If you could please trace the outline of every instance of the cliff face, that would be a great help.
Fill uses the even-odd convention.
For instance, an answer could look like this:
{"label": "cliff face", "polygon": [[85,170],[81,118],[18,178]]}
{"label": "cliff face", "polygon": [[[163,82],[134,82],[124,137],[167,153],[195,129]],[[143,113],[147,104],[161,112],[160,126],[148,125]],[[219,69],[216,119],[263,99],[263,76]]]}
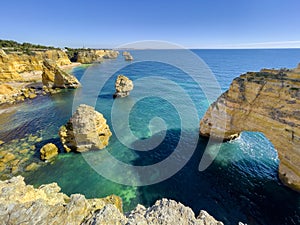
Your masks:
{"label": "cliff face", "polygon": [[249,72],[233,80],[229,90],[222,94],[209,108],[200,123],[200,134],[203,136],[210,136],[224,140],[228,140],[233,138],[243,131],[249,131],[262,132],[273,144],[278,153],[280,161],[279,168],[279,177],[284,184],[295,190],[300,191],[300,73],[299,68],[292,70],[270,70],[264,69],[259,72]]}
{"label": "cliff face", "polygon": [[146,208],[140,204],[132,211],[124,215],[122,212],[122,202],[120,198],[114,195],[104,198],[86,199],[85,196],[78,194],[73,194],[70,197],[60,192],[60,187],[55,183],[43,185],[36,189],[30,185],[26,185],[23,177],[19,176],[6,181],[0,181],[0,224],[27,224],[38,225],[58,224],[62,225],[69,224],[103,225],[120,224],[120,225],[149,224],[155,225],[156,224],[188,224],[203,225],[207,224],[214,225],[222,225],[223,223],[216,220],[205,211],[201,211],[196,219],[192,210],[185,206],[172,200],[163,199],[156,202],[152,207]]}
{"label": "cliff face", "polygon": [[77,62],[85,64],[88,64],[96,62],[102,62],[104,58],[105,59],[112,59],[117,58],[117,57],[119,53],[118,51],[110,50],[83,50],[85,51],[81,51],[77,52],[74,58],[74,61]]}
{"label": "cliff face", "polygon": [[43,52],[38,52],[33,55],[21,54],[22,55],[14,54],[7,54],[2,50],[0,48],[0,81],[6,82],[7,81],[24,81],[24,78],[19,74],[26,72],[39,71],[43,71],[43,64],[45,59],[49,59],[59,66],[71,64],[69,59],[65,52],[58,50],[50,50]]}

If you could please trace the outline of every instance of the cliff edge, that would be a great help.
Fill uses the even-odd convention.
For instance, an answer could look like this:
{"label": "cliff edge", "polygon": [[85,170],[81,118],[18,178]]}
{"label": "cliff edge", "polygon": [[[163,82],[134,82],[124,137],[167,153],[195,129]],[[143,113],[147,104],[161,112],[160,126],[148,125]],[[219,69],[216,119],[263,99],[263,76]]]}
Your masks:
{"label": "cliff edge", "polygon": [[165,225],[172,224],[188,224],[203,225],[207,224],[214,225],[222,225],[223,223],[216,220],[205,211],[202,210],[196,219],[193,212],[190,208],[183,205],[172,200],[163,199],[156,202],[152,207],[146,208],[139,204],[134,210],[124,215],[122,212],[122,202],[120,198],[114,195],[103,198],[87,199],[82,194],[73,194],[70,197],[60,192],[60,187],[55,183],[40,186],[38,189],[30,185],[26,185],[23,177],[19,176],[6,181],[0,181],[0,224],[28,224],[32,225],[37,224],[41,225],[58,224],[63,225],[67,224],[104,225],[118,224],[127,225],[139,224],[143,225],[150,224],[154,225],[159,224]]}
{"label": "cliff edge", "polygon": [[279,177],[282,182],[289,187],[300,192],[300,64],[297,68],[292,70],[284,69],[279,70],[269,69],[263,69],[259,72],[249,72],[234,79],[228,91],[222,94],[209,108],[200,122],[200,135],[208,137],[211,136],[218,139],[229,140],[235,138],[243,131],[249,131],[262,132],[273,144],[278,153],[280,161],[279,168]]}

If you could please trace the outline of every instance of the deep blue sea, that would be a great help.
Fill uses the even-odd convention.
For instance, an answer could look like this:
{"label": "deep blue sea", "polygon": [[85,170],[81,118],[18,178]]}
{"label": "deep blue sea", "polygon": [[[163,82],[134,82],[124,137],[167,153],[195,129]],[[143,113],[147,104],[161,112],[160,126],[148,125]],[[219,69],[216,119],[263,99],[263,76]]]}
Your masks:
{"label": "deep blue sea", "polygon": [[[112,194],[119,195],[123,200],[124,211],[131,211],[138,203],[151,206],[155,201],[164,197],[176,200],[192,208],[197,216],[201,208],[226,224],[236,224],[240,221],[249,224],[300,224],[300,195],[282,185],[276,175],[279,162],[276,151],[262,133],[243,132],[239,139],[220,145],[207,145],[208,140],[198,136],[199,122],[210,104],[219,94],[227,89],[234,78],[248,71],[258,71],[263,68],[295,68],[300,61],[300,49],[262,49],[258,50],[193,50],[186,52],[182,50],[138,50],[130,51],[135,61],[127,63],[121,55],[116,60],[107,60],[101,64],[85,67],[74,68],[72,72],[82,83],[83,87],[77,90],[66,91],[52,96],[45,96],[20,104],[12,111],[0,113],[0,140],[4,140],[8,144],[16,139],[22,139],[30,134],[42,137],[42,141],[36,144],[36,152],[44,144],[52,142],[60,146],[62,152],[54,162],[46,164],[32,173],[22,173],[28,183],[38,186],[45,183],[57,182],[66,194],[79,193],[85,194],[89,198],[102,197]],[[84,154],[64,153],[61,147],[58,134],[59,127],[67,122],[79,103],[89,104],[104,115],[113,133],[106,150],[92,151]],[[132,80],[135,86],[129,97],[113,100],[114,82],[118,74],[124,74]],[[216,157],[207,169],[199,171],[199,164],[204,154]],[[38,161],[39,154],[31,156]],[[14,144],[21,145],[21,141]]]}

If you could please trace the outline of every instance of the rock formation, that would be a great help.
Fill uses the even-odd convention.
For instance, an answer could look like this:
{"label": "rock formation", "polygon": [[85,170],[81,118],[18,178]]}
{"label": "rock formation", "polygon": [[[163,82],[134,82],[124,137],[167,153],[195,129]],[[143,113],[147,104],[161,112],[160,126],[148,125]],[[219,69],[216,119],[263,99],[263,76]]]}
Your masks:
{"label": "rock formation", "polygon": [[0,48],[0,104],[7,103],[11,104],[17,102],[23,101],[26,99],[31,99],[36,97],[42,93],[40,83],[42,80],[49,88],[75,88],[79,86],[78,80],[73,76],[61,70],[59,66],[71,65],[71,63],[66,53],[60,50],[52,50],[32,52],[32,55],[12,53],[7,54]]}
{"label": "rock formation", "polygon": [[80,85],[79,81],[72,75],[69,74],[62,70],[52,61],[48,60],[44,60],[44,70],[42,76],[42,81],[45,86],[53,88],[78,88]]}
{"label": "rock formation", "polygon": [[98,63],[103,61],[103,59],[112,59],[117,58],[117,57],[119,53],[118,51],[110,50],[96,50],[90,49],[92,50],[81,50],[77,52],[76,53],[73,59],[75,62],[84,63],[82,64]]}
{"label": "rock formation", "polygon": [[19,176],[6,181],[0,181],[0,224],[56,224],[80,224],[92,217],[95,212],[101,210],[107,205],[113,205],[118,210],[122,211],[122,202],[119,197],[112,195],[105,198],[87,199],[82,195],[76,194],[71,195],[70,197],[60,192],[60,187],[55,183],[43,185],[36,189],[30,185],[26,185],[23,177]]}
{"label": "rock formation", "polygon": [[185,206],[172,200],[163,199],[156,202],[152,207],[146,208],[140,204],[132,211],[124,215],[122,212],[122,201],[119,197],[112,195],[105,198],[86,199],[82,194],[73,194],[70,197],[60,192],[60,187],[55,183],[43,185],[36,189],[30,185],[26,185],[23,177],[19,176],[6,181],[0,181],[0,224],[37,224],[41,225],[56,224],[64,225],[68,224],[79,225],[109,225],[113,224],[128,225],[138,224],[163,225],[175,224],[216,225],[222,225],[223,223],[216,220],[205,211],[201,211],[196,219],[192,210]]}
{"label": "rock formation", "polygon": [[20,75],[25,72],[39,71],[43,71],[44,64],[44,60],[47,59],[52,61],[59,66],[71,64],[69,59],[65,52],[58,50],[50,50],[43,52],[37,52],[32,55],[22,54],[21,55],[17,54],[7,54],[0,48],[0,81],[4,82],[5,81],[24,81],[23,77]]}
{"label": "rock formation", "polygon": [[116,98],[120,97],[124,97],[128,96],[130,92],[133,88],[134,86],[132,81],[127,77],[123,75],[119,75],[115,83],[115,87],[116,91],[113,97]]}
{"label": "rock formation", "polygon": [[101,113],[95,111],[93,107],[87,105],[81,104],[77,109],[66,125],[62,126],[59,131],[60,138],[63,145],[66,151],[68,152],[72,150],[79,152],[84,152],[93,149],[102,149],[108,145],[109,139],[112,134],[106,122],[106,120]]}
{"label": "rock formation", "polygon": [[300,89],[300,71],[296,69],[294,70],[270,70],[264,69],[259,72],[249,72],[234,79],[228,91],[222,94],[209,108],[200,123],[200,134],[204,136],[212,136],[212,137],[226,140],[234,138],[243,131],[249,131],[262,132],[273,144],[278,153],[280,161],[279,168],[279,177],[284,184],[295,190],[300,191]]}
{"label": "rock formation", "polygon": [[125,51],[123,53],[124,59],[127,61],[131,61],[135,59],[133,57],[129,52]]}
{"label": "rock formation", "polygon": [[52,143],[49,143],[45,145],[40,149],[40,158],[43,160],[49,160],[53,158],[58,154],[58,150],[57,146]]}

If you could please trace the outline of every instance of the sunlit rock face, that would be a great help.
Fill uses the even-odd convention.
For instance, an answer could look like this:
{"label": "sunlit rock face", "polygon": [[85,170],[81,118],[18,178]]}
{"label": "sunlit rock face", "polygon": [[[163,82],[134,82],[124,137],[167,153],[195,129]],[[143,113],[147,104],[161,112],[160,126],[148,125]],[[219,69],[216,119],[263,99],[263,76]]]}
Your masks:
{"label": "sunlit rock face", "polygon": [[69,65],[71,63],[66,53],[60,50],[49,50],[42,52],[36,52],[32,55],[24,54],[7,54],[2,50],[0,48],[0,81],[6,82],[7,81],[11,82],[12,81],[24,81],[24,78],[19,74],[26,72],[39,71],[43,71],[44,65],[44,60],[50,60],[54,62],[58,66]]}
{"label": "sunlit rock face", "polygon": [[273,144],[278,153],[280,161],[279,168],[279,177],[284,184],[295,190],[300,191],[300,72],[299,68],[292,70],[285,69],[279,70],[264,69],[259,72],[249,72],[234,79],[228,91],[222,94],[209,108],[200,122],[200,135],[225,140],[229,140],[238,136],[243,131],[251,131],[262,132]]}
{"label": "sunlit rock face", "polygon": [[106,122],[106,120],[101,113],[95,111],[93,107],[83,104],[79,106],[66,125],[62,126],[59,131],[60,138],[62,143],[64,147],[67,152],[72,151],[83,152],[95,149],[102,149],[108,145],[109,139],[112,134],[109,127]]}
{"label": "sunlit rock face", "polygon": [[116,80],[115,85],[115,89],[116,89],[115,93],[113,97],[116,98],[125,97],[129,95],[131,90],[132,90],[134,86],[132,81],[127,77],[123,75],[119,75]]}

